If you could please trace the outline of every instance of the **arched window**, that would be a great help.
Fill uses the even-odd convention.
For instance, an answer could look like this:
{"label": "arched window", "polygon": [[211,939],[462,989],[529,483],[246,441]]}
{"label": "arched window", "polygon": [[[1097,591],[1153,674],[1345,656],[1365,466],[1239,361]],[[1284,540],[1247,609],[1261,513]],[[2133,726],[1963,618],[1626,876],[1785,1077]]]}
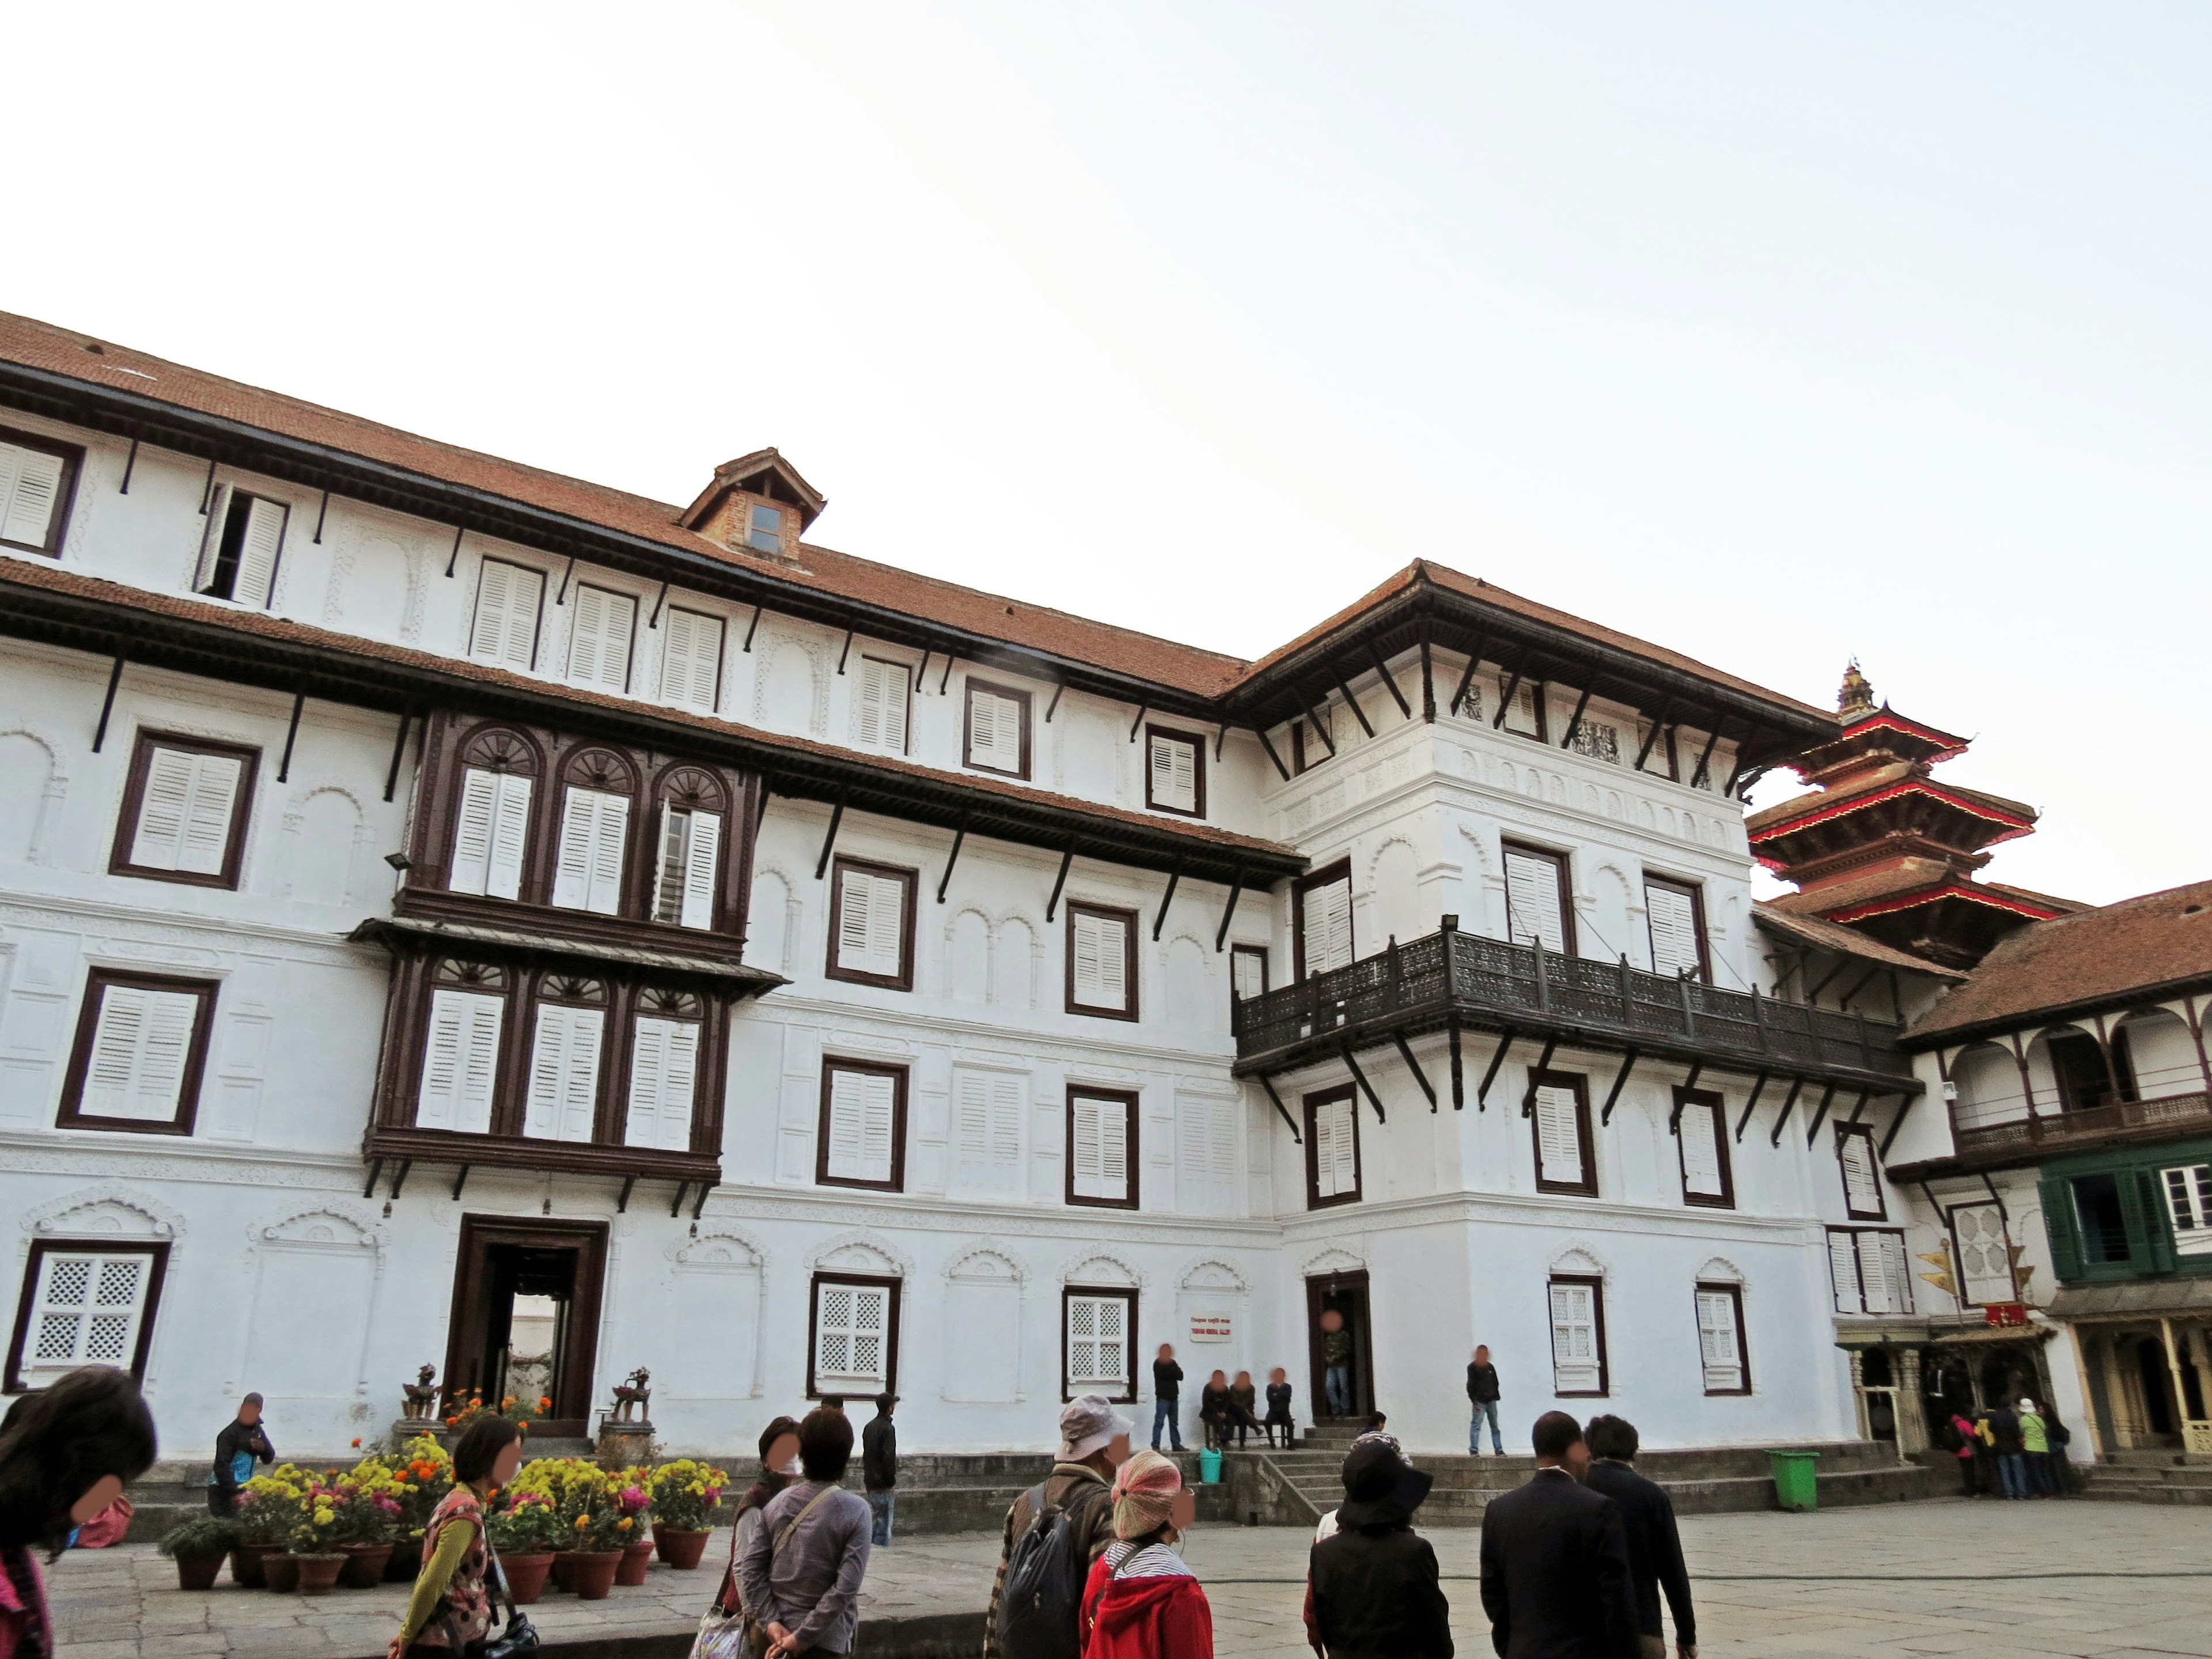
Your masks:
{"label": "arched window", "polygon": [[704,1000],[691,992],[648,988],[641,994],[634,1020],[623,1144],[682,1152],[691,1149],[695,1101],[703,1045]]}
{"label": "arched window", "polygon": [[621,914],[639,780],[631,763],[611,750],[593,745],[571,754],[561,770],[563,790],[550,901],[556,907],[612,915]]}
{"label": "arched window", "polygon": [[497,1091],[501,1037],[509,989],[508,975],[501,969],[472,962],[441,961],[434,970],[416,1120],[418,1127],[478,1133],[489,1133]]}
{"label": "arched window", "polygon": [[553,973],[539,980],[533,1007],[534,1020],[528,1081],[525,1097],[522,1133],[527,1138],[586,1143],[595,1139],[607,1006],[606,986],[594,979]]}
{"label": "arched window", "polygon": [[653,872],[649,915],[657,922],[710,931],[722,920],[721,876],[730,809],[728,795],[721,781],[700,766],[678,765],[662,774],[655,791],[659,817],[653,830]]}
{"label": "arched window", "polygon": [[519,732],[495,726],[473,732],[460,745],[461,769],[447,871],[448,890],[513,900],[520,897],[526,871],[534,792],[542,762],[535,745]]}

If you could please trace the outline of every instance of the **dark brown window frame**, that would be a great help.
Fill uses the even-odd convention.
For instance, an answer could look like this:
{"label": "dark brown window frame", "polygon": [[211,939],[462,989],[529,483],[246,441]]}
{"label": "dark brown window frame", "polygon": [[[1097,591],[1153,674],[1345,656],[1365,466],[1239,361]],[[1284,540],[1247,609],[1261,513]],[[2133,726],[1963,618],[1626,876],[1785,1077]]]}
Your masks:
{"label": "dark brown window frame", "polygon": [[[1067,1087],[1064,1109],[1064,1200],[1070,1206],[1133,1210],[1140,1208],[1140,1097],[1137,1091],[1109,1087],[1096,1087],[1071,1083]],[[1126,1193],[1121,1200],[1078,1196],[1074,1188],[1075,1130],[1075,1101],[1079,1096],[1090,1099],[1119,1103],[1125,1109]]]}
{"label": "dark brown window frame", "polygon": [[[704,621],[714,623],[721,629],[721,647],[716,655],[714,691],[708,713],[711,714],[719,712],[721,691],[726,675],[726,661],[730,618],[718,613],[698,610],[691,606],[671,604],[665,607],[668,611],[681,611]],[[667,655],[665,633],[660,665],[661,678],[664,683],[666,672]],[[665,693],[656,687],[656,702],[665,697]],[[692,705],[678,703],[671,706],[690,708]]]}
{"label": "dark brown window frame", "polygon": [[[1704,983],[1713,983],[1709,934],[1701,884],[1647,870],[1644,873],[1644,882],[1647,890],[1656,885],[1687,896],[1691,902],[1698,963],[1698,977]],[[1649,906],[1647,898],[1647,940],[1650,930]]]}
{"label": "dark brown window frame", "polygon": [[898,1277],[817,1270],[811,1277],[809,1286],[807,1372],[806,1399],[819,1400],[825,1397],[817,1380],[819,1292],[824,1283],[869,1287],[887,1287],[890,1293],[886,1332],[884,1389],[896,1394],[896,1389],[903,1280]]}
{"label": "dark brown window frame", "polygon": [[1270,953],[1268,946],[1243,944],[1235,944],[1231,946],[1231,982],[1232,1001],[1236,1000],[1236,963],[1240,957],[1256,957],[1260,963],[1261,985],[1258,995],[1265,995],[1272,988],[1270,975]]}
{"label": "dark brown window frame", "polygon": [[[1348,855],[1291,882],[1292,908],[1291,928],[1294,982],[1306,980],[1304,911],[1307,892],[1342,880],[1349,885],[1352,879],[1352,865]],[[1351,937],[1352,961],[1358,961],[1357,920],[1348,906],[1348,931]]]}
{"label": "dark brown window frame", "polygon": [[[1887,1223],[1889,1219],[1882,1191],[1882,1170],[1869,1124],[1837,1124],[1836,1128],[1836,1152],[1839,1182],[1843,1188],[1844,1211],[1848,1220]],[[1871,1212],[1853,1210],[1847,1176],[1842,1162],[1844,1146],[1854,1137],[1863,1138],[1866,1143],[1878,1209]]]}
{"label": "dark brown window frame", "polygon": [[[623,681],[619,695],[629,696],[636,666],[638,618],[644,611],[644,600],[641,595],[598,583],[579,580],[574,585],[578,592],[587,588],[602,592],[612,599],[626,599],[633,605],[633,623],[626,651]],[[578,684],[572,678],[574,630],[572,622],[568,639],[569,659],[562,666],[562,683],[572,686]],[[573,598],[568,603],[572,608],[575,601]],[[604,688],[581,687],[586,690]]]}
{"label": "dark brown window frame", "polygon": [[537,660],[542,647],[547,591],[553,579],[550,571],[515,559],[486,556],[479,561],[478,587],[469,611],[469,642],[463,653],[466,660],[483,662],[490,659],[476,658],[473,653],[474,635],[483,601],[483,568],[495,563],[539,575],[541,583],[539,599],[535,610],[527,672],[537,673]]}
{"label": "dark brown window frame", "polygon": [[[192,1134],[209,1049],[220,981],[94,967],[88,975],[56,1123],[56,1127],[185,1136]],[[106,987],[113,986],[195,995],[199,1001],[179,1087],[175,1116],[168,1122],[87,1115],[79,1110]]]}
{"label": "dark brown window frame", "polygon": [[49,544],[43,545],[15,541],[0,541],[2,546],[59,559],[73,513],[74,497],[82,473],[85,451],[84,447],[10,428],[0,426],[0,441],[59,457],[64,464],[63,476],[56,494],[55,511],[51,522]]}
{"label": "dark brown window frame", "polygon": [[[1558,887],[1564,955],[1573,956],[1579,954],[1576,924],[1571,862],[1568,854],[1506,837],[1500,842],[1501,870],[1508,856],[1516,855],[1553,862],[1558,872]],[[1510,939],[1511,902],[1509,875],[1507,891]]]}
{"label": "dark brown window frame", "polygon": [[[825,1054],[822,1062],[815,1180],[817,1186],[872,1191],[903,1192],[904,1146],[908,1125],[910,1068],[907,1064]],[[840,1071],[890,1076],[894,1079],[893,1119],[890,1176],[887,1182],[866,1181],[848,1177],[833,1177],[829,1175],[830,1140],[834,1073]]]}
{"label": "dark brown window frame", "polygon": [[[235,890],[238,887],[261,751],[253,746],[146,728],[137,731],[119,811],[107,872],[112,875]],[[211,874],[137,866],[129,861],[137,831],[148,774],[155,748],[242,759],[242,766],[231,812],[222,869]]]}
{"label": "dark brown window frame", "polygon": [[[871,752],[895,753],[903,757],[912,753],[912,720],[917,680],[916,664],[898,658],[886,657],[862,651],[863,663],[872,661],[900,671],[904,687],[903,694],[902,744],[895,750],[885,748]],[[963,722],[963,755],[966,748],[967,729]],[[1024,717],[1024,732],[1026,735],[1028,720]]]}
{"label": "dark brown window frame", "polygon": [[[1145,726],[1146,745],[1145,754],[1146,800],[1147,808],[1201,820],[1206,816],[1206,741],[1202,735],[1189,733],[1173,728],[1149,723]],[[1158,739],[1187,744],[1194,755],[1194,806],[1190,808],[1177,807],[1155,799],[1152,791],[1152,744]]]}
{"label": "dark brown window frame", "polygon": [[[824,975],[828,979],[910,993],[914,986],[920,872],[839,854],[833,866]],[[838,967],[838,955],[845,878],[848,872],[896,878],[903,884],[899,973],[890,975],[874,975]]]}
{"label": "dark brown window frame", "polygon": [[1506,708],[1504,717],[1498,721],[1495,729],[1501,733],[1548,744],[1548,682],[1540,678],[1522,678],[1515,689],[1516,698],[1523,690],[1529,693],[1536,730],[1533,733],[1516,731],[1512,727],[1510,705],[1504,705],[1504,693],[1506,683],[1513,677],[1501,669],[1497,688],[1500,695],[1501,705]]}
{"label": "dark brown window frame", "polygon": [[[1733,1306],[1741,1386],[1732,1389],[1704,1389],[1705,1397],[1746,1397],[1753,1394],[1747,1336],[1741,1285],[1722,1281],[1698,1281],[1693,1287],[1693,1315],[1696,1311],[1695,1293],[1728,1293]],[[1702,1323],[1698,1321],[1698,1328],[1701,1381],[1703,1370]]]}
{"label": "dark brown window frame", "polygon": [[[1364,1143],[1360,1128],[1358,1097],[1355,1085],[1349,1085],[1306,1094],[1302,1103],[1306,1176],[1307,1206],[1309,1212],[1363,1202],[1364,1181]],[[1355,1184],[1352,1193],[1322,1197],[1319,1193],[1318,1141],[1316,1128],[1319,1108],[1349,1099],[1353,1139]]]}
{"label": "dark brown window frame", "polygon": [[1139,1341],[1138,1328],[1139,1291],[1134,1286],[1093,1285],[1064,1284],[1061,1303],[1060,1355],[1062,1368],[1061,1399],[1064,1403],[1075,1398],[1073,1378],[1068,1367],[1070,1336],[1070,1304],[1076,1295],[1098,1300],[1118,1299],[1126,1303],[1125,1346],[1128,1373],[1127,1392],[1103,1397],[1112,1403],[1132,1403],[1139,1399]]}
{"label": "dark brown window frame", "polygon": [[1610,1374],[1603,1278],[1598,1275],[1551,1273],[1547,1281],[1547,1332],[1556,1342],[1556,1326],[1551,1313],[1549,1293],[1551,1286],[1561,1285],[1583,1285],[1593,1290],[1593,1322],[1600,1386],[1595,1390],[1559,1390],[1556,1387],[1557,1353],[1554,1346],[1554,1399],[1610,1398]]}
{"label": "dark brown window frame", "polygon": [[1712,1115],[1722,1191],[1719,1195],[1692,1194],[1687,1187],[1686,1145],[1680,1139],[1677,1120],[1678,1169],[1682,1179],[1683,1202],[1690,1206],[1732,1210],[1736,1207],[1724,1096],[1719,1091],[1686,1089],[1677,1085],[1673,1091],[1676,1111],[1686,1117],[1691,1110],[1709,1110]]}
{"label": "dark brown window frame", "polygon": [[[289,500],[250,489],[228,482],[216,487],[222,507],[221,522],[210,524],[206,534],[212,541],[216,557],[208,570],[210,586],[194,589],[194,594],[248,609],[272,610],[274,593],[289,538],[289,514],[293,504]],[[241,544],[251,522],[250,504],[262,502],[279,507],[282,515],[277,547],[270,566],[268,588],[258,605],[236,593]],[[213,584],[231,538],[231,525],[242,503],[249,508],[239,532],[240,549],[233,553],[229,592],[216,592]],[[201,559],[205,559],[204,544]]]}
{"label": "dark brown window frame", "polygon": [[[1029,780],[1032,775],[1033,708],[1032,694],[1026,690],[969,675],[964,681],[962,727],[963,764],[966,768],[994,775]],[[1020,759],[1018,770],[1012,771],[979,763],[974,758],[972,716],[975,694],[979,690],[1018,701],[1021,708],[1020,730]]]}
{"label": "dark brown window frame", "polygon": [[[1551,1070],[1532,1073],[1529,1082],[1530,1123],[1537,1191],[1540,1193],[1596,1198],[1600,1195],[1587,1076]],[[1575,1096],[1577,1126],[1584,1178],[1581,1183],[1567,1183],[1547,1181],[1543,1175],[1540,1122],[1534,1107],[1534,1091],[1540,1087],[1568,1087]]]}
{"label": "dark brown window frame", "polygon": [[[1135,910],[1070,899],[1065,906],[1064,1012],[1069,1014],[1136,1022],[1140,1018],[1139,944],[1139,913]],[[1078,913],[1105,920],[1120,921],[1126,929],[1125,964],[1126,1010],[1119,1010],[1079,1003],[1075,997],[1075,919]]]}
{"label": "dark brown window frame", "polygon": [[154,1261],[129,1374],[143,1384],[171,1247],[167,1241],[112,1238],[90,1239],[59,1237],[32,1239],[19,1291],[18,1310],[5,1365],[4,1393],[15,1395],[32,1392],[21,1377],[21,1366],[34,1304],[34,1293],[45,1255],[56,1252],[112,1255],[149,1255]]}

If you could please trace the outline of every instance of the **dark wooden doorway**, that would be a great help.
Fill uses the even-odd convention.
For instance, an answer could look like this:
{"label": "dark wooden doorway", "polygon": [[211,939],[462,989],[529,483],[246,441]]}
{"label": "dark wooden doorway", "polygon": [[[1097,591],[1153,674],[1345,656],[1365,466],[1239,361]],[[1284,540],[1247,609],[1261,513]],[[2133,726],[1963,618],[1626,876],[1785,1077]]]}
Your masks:
{"label": "dark wooden doorway", "polygon": [[482,1392],[489,1406],[507,1393],[518,1297],[533,1309],[551,1309],[551,1377],[541,1386],[553,1404],[538,1431],[544,1436],[586,1436],[594,1396],[593,1371],[608,1235],[607,1224],[465,1215],[457,1259],[445,1378],[450,1389]]}
{"label": "dark wooden doorway", "polygon": [[1306,1281],[1309,1316],[1311,1407],[1316,1421],[1345,1420],[1333,1413],[1326,1392],[1322,1316],[1332,1310],[1342,1315],[1352,1340],[1351,1415],[1356,1419],[1376,1410],[1370,1320],[1369,1310],[1369,1274],[1362,1268],[1310,1278]]}

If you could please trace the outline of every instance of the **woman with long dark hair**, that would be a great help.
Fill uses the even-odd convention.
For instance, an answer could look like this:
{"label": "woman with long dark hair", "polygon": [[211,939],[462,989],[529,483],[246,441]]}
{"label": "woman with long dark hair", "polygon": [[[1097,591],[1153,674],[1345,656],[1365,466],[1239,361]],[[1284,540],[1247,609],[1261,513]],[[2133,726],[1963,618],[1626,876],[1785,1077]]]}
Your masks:
{"label": "woman with long dark hair", "polygon": [[157,1455],[157,1437],[150,1413],[130,1375],[108,1367],[85,1367],[66,1374],[39,1395],[27,1395],[0,1435],[0,1659],[51,1659],[57,1647],[33,1553],[41,1546],[56,1559],[72,1529],[112,1504],[127,1484],[150,1467]]}
{"label": "woman with long dark hair", "polygon": [[486,1581],[490,1559],[485,1539],[485,1516],[491,1495],[513,1479],[523,1456],[520,1431],[514,1421],[485,1413],[462,1431],[452,1452],[455,1485],[434,1511],[423,1535],[422,1567],[401,1627],[388,1648],[388,1659],[447,1659],[489,1632],[495,1614]]}
{"label": "woman with long dark hair", "polygon": [[734,1567],[744,1545],[759,1527],[767,1504],[799,1474],[799,1424],[787,1415],[775,1418],[759,1437],[761,1471],[739,1503],[733,1522],[731,1554],[726,1573],[713,1605],[725,1618],[735,1618],[742,1610],[742,1596]]}

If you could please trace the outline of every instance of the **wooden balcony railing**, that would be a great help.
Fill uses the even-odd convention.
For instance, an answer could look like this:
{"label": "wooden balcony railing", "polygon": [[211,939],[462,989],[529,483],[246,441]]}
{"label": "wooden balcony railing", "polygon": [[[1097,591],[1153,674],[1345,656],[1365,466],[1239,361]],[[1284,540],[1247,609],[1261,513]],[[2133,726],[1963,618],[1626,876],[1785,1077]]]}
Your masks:
{"label": "wooden balcony railing", "polygon": [[1960,1158],[1979,1159],[2033,1151],[2077,1148],[2107,1140],[2155,1138],[2161,1135],[2212,1133],[2212,1094],[2198,1091],[2046,1115],[2030,1116],[2009,1122],[1955,1129],[1954,1139]]}
{"label": "wooden balcony railing", "polygon": [[1355,1048],[1456,1024],[1651,1054],[1673,1054],[1741,1069],[1918,1091],[1911,1060],[1898,1047],[1899,1025],[1609,963],[1449,929],[1238,1003],[1231,1012],[1241,1075],[1275,1072],[1349,1043]]}

